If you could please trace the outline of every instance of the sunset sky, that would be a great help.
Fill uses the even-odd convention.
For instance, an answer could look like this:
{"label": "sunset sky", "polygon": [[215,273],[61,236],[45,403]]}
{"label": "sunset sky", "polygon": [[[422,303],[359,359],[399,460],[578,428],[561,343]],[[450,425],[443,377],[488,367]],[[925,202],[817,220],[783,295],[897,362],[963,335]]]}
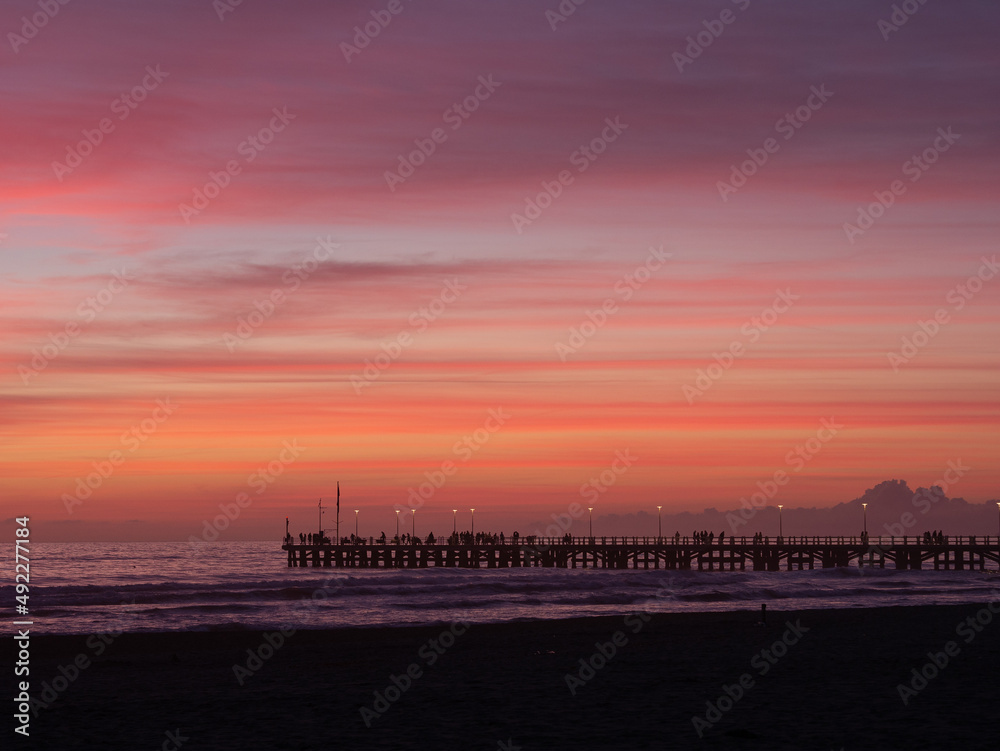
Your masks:
{"label": "sunset sky", "polygon": [[998,257],[999,6],[971,0],[927,3],[896,25],[890,2],[563,2],[489,2],[112,2],[69,2],[50,18],[36,1],[12,0],[2,5],[0,159],[0,446],[0,518],[28,515],[44,539],[188,539],[245,493],[249,497],[221,539],[257,539],[316,528],[318,498],[332,504],[342,483],[342,530],[372,535],[394,532],[394,511],[427,484],[416,518],[417,533],[450,533],[453,507],[466,528],[474,506],[477,529],[521,529],[579,504],[604,514],[732,508],[781,470],[791,477],[772,503],[830,507],[892,477],[930,486],[957,460],[971,468],[948,492],[979,504],[1000,497],[1000,267]]}

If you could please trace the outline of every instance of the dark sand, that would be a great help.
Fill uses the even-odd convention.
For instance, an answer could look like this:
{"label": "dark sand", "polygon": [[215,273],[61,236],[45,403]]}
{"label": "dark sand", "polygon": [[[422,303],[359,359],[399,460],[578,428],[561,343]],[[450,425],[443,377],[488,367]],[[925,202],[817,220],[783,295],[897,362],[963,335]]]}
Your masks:
{"label": "dark sand", "polygon": [[[4,748],[85,749],[158,749],[176,728],[186,737],[182,749],[496,749],[500,748],[547,749],[743,748],[764,749],[996,749],[1000,733],[1000,615],[968,644],[955,629],[982,605],[768,613],[768,626],[758,626],[759,612],[656,615],[636,634],[618,617],[473,626],[430,667],[419,649],[445,627],[298,631],[240,687],[231,668],[263,641],[260,632],[123,634],[32,722],[30,742],[6,730]],[[84,637],[35,636],[32,643],[32,690],[34,695],[80,652],[93,656]],[[895,687],[950,640],[957,642],[959,654],[905,707]],[[629,642],[572,697],[564,677],[621,629]],[[691,721],[746,672],[756,683],[700,740]],[[359,712],[414,662],[424,672],[368,729]],[[798,619],[808,631],[764,676],[750,661]]]}

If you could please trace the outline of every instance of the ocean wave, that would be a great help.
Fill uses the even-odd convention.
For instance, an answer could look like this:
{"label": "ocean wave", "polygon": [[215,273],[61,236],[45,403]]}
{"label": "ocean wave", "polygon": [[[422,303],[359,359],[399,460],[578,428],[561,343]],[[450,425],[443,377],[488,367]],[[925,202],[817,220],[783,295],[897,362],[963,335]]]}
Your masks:
{"label": "ocean wave", "polygon": [[[479,622],[624,613],[640,607],[659,612],[740,609],[751,603],[781,601],[781,609],[979,602],[1000,597],[1000,575],[996,572],[839,568],[773,572],[646,569],[637,570],[525,568],[519,569],[332,569],[288,568],[270,545],[232,543],[205,565],[192,565],[192,558],[176,545],[60,545],[58,553],[44,558],[43,574],[32,586],[32,611],[50,633],[95,633],[121,626],[137,631],[178,630],[270,629],[286,621],[314,628],[345,626],[427,624],[458,617],[473,617]],[[0,598],[13,598],[13,585],[0,585]]]}

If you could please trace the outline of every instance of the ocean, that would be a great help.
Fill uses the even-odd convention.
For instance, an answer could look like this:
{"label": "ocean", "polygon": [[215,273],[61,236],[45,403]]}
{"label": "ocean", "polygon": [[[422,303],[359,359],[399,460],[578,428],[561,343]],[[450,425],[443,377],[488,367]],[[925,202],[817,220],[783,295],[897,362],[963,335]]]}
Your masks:
{"label": "ocean", "polygon": [[[769,611],[909,605],[980,603],[1000,599],[1000,573],[993,571],[902,571],[853,567],[799,571],[753,572],[523,568],[519,569],[457,569],[387,570],[288,568],[285,555],[277,542],[221,542],[196,552],[186,543],[36,543],[31,546],[29,620],[33,621],[33,633],[90,634],[129,632],[300,629],[438,624],[462,620],[481,623],[622,614],[631,612],[756,611],[766,602]],[[15,602],[12,576],[0,589],[5,603]],[[14,629],[9,618],[2,625],[8,634]],[[13,544],[6,551],[13,561]]]}

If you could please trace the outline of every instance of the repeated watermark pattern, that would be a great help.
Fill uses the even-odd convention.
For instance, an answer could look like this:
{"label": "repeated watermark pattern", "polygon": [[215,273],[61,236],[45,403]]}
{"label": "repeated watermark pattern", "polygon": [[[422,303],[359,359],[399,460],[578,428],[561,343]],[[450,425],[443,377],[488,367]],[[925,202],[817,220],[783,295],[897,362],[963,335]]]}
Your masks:
{"label": "repeated watermark pattern", "polygon": [[[455,442],[452,447],[452,453],[463,463],[468,462],[512,416],[501,407],[489,409],[487,417],[482,426]],[[445,459],[438,469],[424,473],[425,481],[416,487],[409,487],[406,505],[398,503],[393,506],[396,511],[417,511],[446,483],[448,478],[454,476],[460,467],[454,460]]]}
{"label": "repeated watermark pattern", "polygon": [[[396,186],[403,183],[436,152],[439,146],[447,141],[450,134],[442,127],[435,127],[426,138],[418,138],[413,141],[417,148],[407,154],[397,154],[397,165],[395,169],[385,171],[383,175],[391,192],[395,192]],[[481,104],[489,99],[502,82],[494,81],[492,73],[487,76],[478,76],[478,83],[473,92],[444,111],[442,119],[452,132],[458,130],[479,108]]]}
{"label": "repeated watermark pattern", "polygon": [[40,30],[48,26],[49,22],[59,14],[63,6],[68,5],[71,0],[38,0],[37,5],[39,10],[34,12],[30,16],[26,15],[21,17],[22,25],[20,29],[20,34],[13,32],[8,32],[7,36],[12,48],[15,53],[19,53],[20,49],[39,34]]}
{"label": "repeated watermark pattern", "polygon": [[[221,513],[203,521],[203,528],[200,536],[191,535],[188,539],[189,544],[194,551],[200,550],[207,544],[214,541],[234,522],[241,516],[243,510],[249,507],[253,502],[254,498],[244,491],[240,491],[235,497],[233,503],[220,503],[218,507]],[[308,447],[299,446],[297,437],[290,442],[286,440],[282,442],[282,449],[277,458],[258,468],[247,477],[247,485],[255,490],[256,497],[262,495]]]}
{"label": "repeated watermark pattern", "polygon": [[[961,458],[949,460],[940,480],[932,484],[930,488],[922,488],[915,493],[911,499],[912,505],[922,516],[928,514],[940,500],[946,497],[949,490],[973,468],[963,465]],[[917,524],[917,517],[909,511],[903,511],[900,516],[899,521],[894,523],[886,523],[882,526],[890,536],[901,536],[906,535],[908,530]]]}
{"label": "repeated watermark pattern", "polygon": [[[729,195],[735,193],[770,160],[770,156],[780,151],[781,143],[774,137],[767,137],[759,148],[748,148],[746,152],[749,158],[738,165],[732,163],[729,181],[717,181],[716,187],[723,202],[728,202]],[[783,136],[784,141],[790,140],[811,118],[813,113],[819,110],[834,94],[823,84],[818,88],[812,85],[810,94],[803,105],[784,115],[776,122],[774,129],[777,134]]]}
{"label": "repeated watermark pattern", "polygon": [[[770,479],[756,482],[758,490],[748,498],[744,497],[740,499],[741,510],[737,514],[728,511],[726,518],[733,534],[755,517],[759,510],[765,507],[777,494],[779,489],[790,482],[791,476],[784,468],[775,471]],[[788,451],[785,457],[785,464],[794,473],[800,472],[823,447],[829,441],[845,426],[831,418],[822,418],[815,435]]]}
{"label": "repeated watermark pattern", "polygon": [[[555,350],[561,361],[565,362],[568,356],[577,352],[586,345],[597,332],[605,326],[611,316],[619,312],[619,301],[613,296],[609,296],[602,301],[600,306],[585,312],[585,320],[570,328],[566,341],[560,341],[555,344]],[[654,273],[659,270],[672,255],[663,251],[662,245],[660,248],[650,248],[649,254],[644,262],[615,282],[613,289],[616,295],[624,302],[629,301],[640,288],[653,277]]]}
{"label": "repeated watermark pattern", "polygon": [[[85,128],[81,131],[82,139],[74,144],[67,144],[64,162],[53,161],[52,166],[55,177],[61,182],[87,159],[105,140],[105,136],[115,132],[116,124],[109,116],[98,120],[97,126],[91,129]],[[161,70],[161,65],[146,66],[146,74],[138,84],[111,101],[109,108],[112,113],[116,115],[119,122],[126,120],[170,74]]]}
{"label": "repeated watermark pattern", "polygon": [[877,28],[882,35],[884,41],[888,41],[890,35],[900,30],[910,19],[914,15],[926,4],[928,0],[903,0],[903,3],[893,4],[891,7],[892,12],[887,19],[879,19],[876,24]]}
{"label": "repeated watermark pattern", "polygon": [[[565,674],[564,680],[571,695],[575,696],[579,690],[596,677],[597,673],[607,666],[615,657],[621,649],[628,645],[629,639],[624,630],[616,630],[607,642],[595,642],[595,651],[587,657],[581,657],[578,661],[579,668],[573,672]],[[649,613],[642,611],[625,615],[624,624],[634,635],[639,633],[652,617]]]}
{"label": "repeated watermark pattern", "polygon": [[[682,52],[676,50],[671,57],[679,72],[683,72],[685,68],[691,65],[710,46],[723,34],[727,26],[735,22],[737,16],[732,9],[727,8],[722,10],[717,19],[705,19],[702,23],[703,29],[685,38],[688,43]],[[740,11],[745,11],[750,5],[751,0],[731,0],[732,3],[738,6]]]}
{"label": "repeated watermark pattern", "polygon": [[226,14],[234,12],[236,8],[243,4],[243,0],[213,0],[212,7],[215,11],[220,22],[224,22]]}
{"label": "repeated watermark pattern", "polygon": [[382,717],[424,674],[424,668],[433,666],[454,645],[459,637],[467,632],[471,624],[464,621],[455,621],[435,638],[427,640],[417,651],[420,661],[411,662],[400,675],[390,674],[386,687],[381,691],[377,690],[373,691],[374,698],[371,707],[363,706],[358,711],[367,728],[371,728],[374,721]]}
{"label": "repeated watermark pattern", "polygon": [[208,171],[208,180],[201,186],[193,189],[190,203],[178,203],[178,211],[185,224],[190,224],[192,218],[196,217],[208,207],[211,201],[215,199],[232,183],[232,179],[242,173],[244,165],[250,165],[262,151],[275,140],[277,134],[282,133],[297,115],[289,113],[286,105],[283,109],[272,108],[272,116],[268,124],[262,127],[237,145],[236,152],[243,157],[243,165],[236,159],[229,159],[220,171]]}
{"label": "repeated watermark pattern", "polygon": [[895,373],[899,373],[902,366],[912,361],[951,320],[952,313],[960,311],[983,289],[984,283],[993,279],[1000,270],[995,253],[991,258],[981,257],[982,263],[975,273],[951,289],[945,296],[945,301],[951,305],[951,309],[942,306],[936,310],[933,316],[925,320],[918,320],[916,329],[910,334],[902,337],[899,350],[886,353],[890,365]]}
{"label": "repeated watermark pattern", "polygon": [[[907,706],[913,698],[926,689],[963,650],[956,640],[947,640],[939,652],[929,651],[927,655],[927,663],[911,668],[909,680],[905,683],[899,683],[896,688],[903,705]],[[971,644],[994,620],[994,615],[1000,615],[1000,599],[994,599],[973,614],[965,618],[955,626],[955,635],[960,637],[965,645]]]}
{"label": "repeated watermark pattern", "polygon": [[274,287],[262,300],[254,300],[253,309],[245,316],[238,316],[236,326],[233,332],[224,332],[222,339],[229,352],[233,353],[240,344],[248,340],[260,326],[276,312],[277,308],[286,302],[290,294],[298,290],[304,281],[318,269],[320,263],[330,259],[334,250],[340,247],[338,243],[334,243],[329,236],[327,238],[317,237],[317,244],[310,255],[306,256],[302,262],[295,264],[284,272],[281,277],[284,287]]}
{"label": "repeated watermark pattern", "polygon": [[353,44],[346,42],[341,42],[339,47],[347,62],[351,63],[353,58],[360,54],[362,50],[368,47],[375,38],[392,23],[393,19],[405,10],[402,0],[390,0],[384,8],[370,11],[371,20],[366,21],[363,25],[358,25],[353,28],[354,34],[352,40]]}
{"label": "repeated watermark pattern", "polygon": [[[752,673],[744,672],[731,684],[723,684],[719,697],[715,700],[706,700],[706,708],[704,713],[692,716],[691,720],[695,731],[699,738],[703,738],[705,731],[709,730],[737,705],[757,683]],[[750,661],[751,667],[755,669],[758,677],[766,676],[771,670],[810,629],[801,624],[801,619],[796,619],[795,623],[786,620],[786,628],[782,635],[769,646],[754,654]]]}
{"label": "repeated watermark pattern", "polygon": [[[48,342],[39,348],[32,349],[31,353],[32,357],[28,364],[19,364],[17,370],[23,384],[27,385],[67,348],[71,341],[82,333],[83,328],[78,321],[67,321],[61,330],[47,334]],[[91,323],[109,306],[116,296],[137,278],[124,269],[111,271],[111,278],[106,285],[95,294],[85,298],[76,308],[76,315],[86,323]]]}
{"label": "repeated watermark pattern", "polygon": [[391,364],[401,356],[403,352],[415,343],[415,336],[424,331],[434,322],[440,318],[448,307],[457,301],[462,292],[468,289],[467,285],[460,284],[457,278],[445,281],[442,290],[426,306],[422,306],[408,316],[409,330],[403,329],[392,340],[380,344],[381,351],[372,358],[364,358],[365,366],[361,374],[350,376],[350,382],[356,394],[360,395],[366,387],[373,385]]}
{"label": "repeated watermark pattern", "polygon": [[56,675],[48,680],[42,680],[41,691],[37,696],[31,696],[29,706],[33,717],[38,718],[40,712],[51,707],[94,663],[94,658],[100,657],[127,629],[127,619],[135,616],[135,611],[129,608],[135,606],[135,599],[128,601],[121,601],[119,608],[118,621],[108,630],[88,635],[85,641],[85,650],[80,652],[70,661],[58,666]]}
{"label": "repeated watermark pattern", "polygon": [[[724,351],[711,354],[715,362],[702,369],[697,369],[695,381],[691,384],[684,384],[681,390],[688,404],[693,404],[696,398],[702,396],[741,358],[747,353],[747,346],[741,339],[734,339]],[[740,334],[746,338],[748,344],[756,343],[766,331],[776,324],[781,314],[786,313],[800,296],[792,293],[790,288],[776,290],[776,297],[770,306],[762,310],[760,316],[753,316],[740,327]]]}
{"label": "repeated watermark pattern", "polygon": [[[857,207],[857,218],[855,223],[845,222],[843,228],[847,240],[853,245],[895,204],[897,197],[904,195],[908,189],[908,185],[899,178],[891,182],[887,190],[873,192],[875,202]],[[910,184],[916,183],[961,136],[952,132],[951,125],[946,128],[938,128],[937,135],[929,146],[919,154],[915,154],[903,164],[901,170],[903,175],[909,178]]]}
{"label": "repeated watermark pattern", "polygon": [[178,405],[171,402],[169,396],[165,399],[156,399],[156,405],[149,416],[122,433],[119,440],[125,451],[118,449],[110,451],[105,459],[92,462],[93,472],[75,479],[75,494],[63,493],[61,499],[68,514],[73,514],[75,508],[91,497],[127,460],[133,454],[140,448],[177,409]]}
{"label": "repeated watermark pattern", "polygon": [[[296,628],[290,625],[282,625],[276,630],[262,633],[262,641],[255,647],[246,649],[246,659],[239,663],[234,663],[231,668],[235,679],[240,686],[244,686],[248,680],[259,672],[289,641],[297,632]],[[341,574],[327,576],[322,586],[315,588],[308,599],[304,598],[285,608],[288,612],[288,622],[305,613],[315,612],[321,604],[335,594],[337,589],[343,587],[346,576]]]}
{"label": "repeated watermark pattern", "polygon": [[625,451],[619,450],[614,453],[614,460],[609,468],[604,470],[597,477],[592,477],[579,488],[580,495],[588,502],[595,502],[612,486],[616,483],[618,478],[626,472],[639,457],[632,455],[630,449],[626,447]]}
{"label": "repeated watermark pattern", "polygon": [[[510,219],[517,234],[522,234],[525,228],[541,217],[543,211],[550,207],[556,199],[563,195],[565,188],[573,184],[576,177],[569,169],[559,171],[553,181],[541,180],[542,191],[533,196],[524,197],[524,209],[520,212],[511,212]],[[599,135],[594,137],[588,144],[584,144],[570,154],[569,161],[578,174],[582,174],[607,150],[609,145],[617,140],[629,126],[620,121],[620,116],[605,118],[605,126]]]}
{"label": "repeated watermark pattern", "polygon": [[578,7],[586,3],[588,0],[561,0],[558,5],[554,8],[546,10],[544,15],[549,24],[551,30],[555,31],[560,23],[565,23],[576,11]]}

